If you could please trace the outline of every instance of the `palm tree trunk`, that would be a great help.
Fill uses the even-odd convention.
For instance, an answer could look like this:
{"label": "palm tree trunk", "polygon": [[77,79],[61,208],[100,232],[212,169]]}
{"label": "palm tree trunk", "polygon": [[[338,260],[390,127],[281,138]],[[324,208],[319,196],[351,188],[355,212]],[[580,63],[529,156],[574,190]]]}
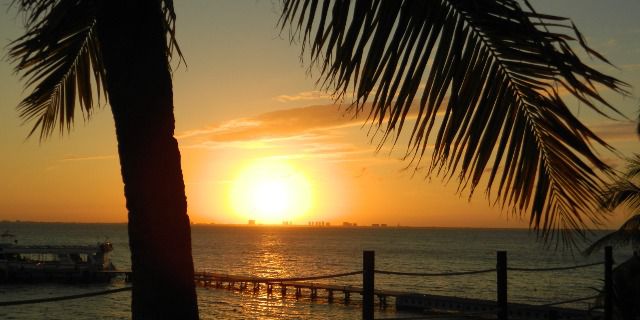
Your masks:
{"label": "palm tree trunk", "polygon": [[189,219],[186,212],[187,207],[178,146],[173,134],[174,128],[172,81],[168,63],[166,38],[160,1],[154,0],[104,0],[98,17],[97,30],[106,71],[109,99],[115,123],[129,222],[128,226],[133,276],[132,307],[132,319],[198,319],[198,313],[194,282]]}

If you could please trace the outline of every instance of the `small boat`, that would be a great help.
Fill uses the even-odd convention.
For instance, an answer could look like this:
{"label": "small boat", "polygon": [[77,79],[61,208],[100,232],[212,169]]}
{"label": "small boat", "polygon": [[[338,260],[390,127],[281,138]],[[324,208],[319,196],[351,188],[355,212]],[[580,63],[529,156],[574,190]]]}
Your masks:
{"label": "small boat", "polygon": [[0,283],[13,282],[33,282],[54,281],[87,282],[109,281],[114,274],[115,267],[110,260],[110,253],[113,249],[113,245],[108,241],[91,245],[19,245],[14,236],[7,231],[0,235]]}

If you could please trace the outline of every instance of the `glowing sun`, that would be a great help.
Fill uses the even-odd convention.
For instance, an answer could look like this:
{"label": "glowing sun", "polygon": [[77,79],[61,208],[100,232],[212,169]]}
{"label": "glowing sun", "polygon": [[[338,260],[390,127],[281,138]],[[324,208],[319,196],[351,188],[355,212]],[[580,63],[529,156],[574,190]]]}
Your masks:
{"label": "glowing sun", "polygon": [[284,221],[291,221],[299,218],[310,209],[312,202],[312,196],[311,187],[306,177],[292,166],[285,162],[267,161],[258,161],[248,166],[234,179],[231,192],[231,201],[234,211],[244,219],[254,219],[258,223],[272,224]]}

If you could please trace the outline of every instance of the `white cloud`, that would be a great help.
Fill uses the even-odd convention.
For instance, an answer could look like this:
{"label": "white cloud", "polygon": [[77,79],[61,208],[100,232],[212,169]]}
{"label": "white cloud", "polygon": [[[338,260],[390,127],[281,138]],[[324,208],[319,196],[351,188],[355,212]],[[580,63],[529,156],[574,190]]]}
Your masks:
{"label": "white cloud", "polygon": [[294,95],[280,95],[274,98],[278,101],[283,102],[302,101],[317,100],[332,100],[332,96],[327,93],[315,90],[311,91],[301,92]]}

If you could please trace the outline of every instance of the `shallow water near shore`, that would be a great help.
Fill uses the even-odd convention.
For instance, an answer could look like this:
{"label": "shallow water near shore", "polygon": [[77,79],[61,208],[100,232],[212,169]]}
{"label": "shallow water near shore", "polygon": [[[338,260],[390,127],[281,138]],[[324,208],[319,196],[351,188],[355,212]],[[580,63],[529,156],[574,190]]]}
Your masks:
{"label": "shallow water near shore", "polygon": [[[494,269],[497,250],[508,250],[509,267],[542,268],[583,264],[602,261],[602,253],[586,258],[577,253],[550,249],[535,241],[535,235],[526,230],[496,229],[387,228],[341,228],[208,226],[194,225],[192,229],[193,254],[196,270],[241,275],[268,277],[312,276],[356,271],[362,269],[362,250],[376,250],[376,269],[390,271],[432,273]],[[328,303],[325,292],[319,291],[317,300],[311,302],[306,291],[298,301],[292,292],[284,299],[279,293],[268,297],[264,289],[259,293],[198,288],[200,316],[205,319],[358,319],[361,313],[359,297],[354,295],[349,305],[342,304],[342,294],[335,293],[334,303]],[[603,266],[563,271],[527,273],[509,272],[509,302],[542,304],[594,295],[602,285]],[[128,269],[130,265],[125,224],[60,224],[38,223],[0,223],[0,229],[16,234],[21,244],[92,244],[107,239],[114,243],[113,262],[119,269]],[[129,319],[130,291],[107,295],[66,301],[5,307],[0,308],[0,319]],[[376,288],[394,290],[487,299],[495,299],[495,273],[451,277],[409,277],[376,275]],[[121,287],[125,284],[121,278],[109,284],[74,285],[56,284],[0,285],[0,301],[8,301],[70,295]],[[361,285],[361,275],[317,281],[345,285]],[[376,318],[392,318],[411,315],[395,311],[392,299],[390,309],[377,311]],[[630,256],[630,250],[615,250],[615,262],[622,262]],[[587,308],[587,302],[565,305],[577,308]]]}

